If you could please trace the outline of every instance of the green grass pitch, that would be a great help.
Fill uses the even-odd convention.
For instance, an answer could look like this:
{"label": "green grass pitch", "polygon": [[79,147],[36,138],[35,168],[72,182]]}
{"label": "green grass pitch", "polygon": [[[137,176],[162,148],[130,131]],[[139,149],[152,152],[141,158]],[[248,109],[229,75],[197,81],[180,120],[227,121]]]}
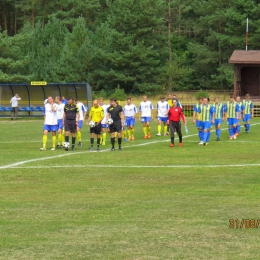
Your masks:
{"label": "green grass pitch", "polygon": [[156,121],[152,122],[152,138],[144,141],[140,122],[136,124],[135,133],[136,141],[123,142],[123,151],[110,152],[109,136],[106,146],[101,146],[102,152],[89,152],[89,130],[87,126],[82,128],[83,147],[76,147],[76,151],[51,150],[51,138],[49,134],[47,151],[41,151],[43,120],[19,120],[15,122],[2,119],[0,141],[0,229],[1,233],[0,248],[0,259],[119,259],[136,259],[140,260],[153,259],[259,259],[260,227],[260,137],[260,119],[252,119],[250,133],[246,135],[242,126],[240,136],[235,140],[229,140],[226,123],[222,124],[221,142],[217,142],[213,130],[209,146],[199,146],[196,128],[188,118],[189,134],[183,130],[183,148],[178,147],[178,139],[176,135],[176,147],[170,148],[169,137],[156,137],[157,128]]}

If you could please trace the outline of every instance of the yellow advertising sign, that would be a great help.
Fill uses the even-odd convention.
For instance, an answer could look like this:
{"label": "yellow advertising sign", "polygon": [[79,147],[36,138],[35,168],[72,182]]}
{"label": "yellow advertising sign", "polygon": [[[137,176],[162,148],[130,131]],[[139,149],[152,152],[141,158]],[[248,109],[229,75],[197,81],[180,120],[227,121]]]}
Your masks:
{"label": "yellow advertising sign", "polygon": [[47,85],[47,82],[45,81],[35,81],[31,82],[31,85]]}

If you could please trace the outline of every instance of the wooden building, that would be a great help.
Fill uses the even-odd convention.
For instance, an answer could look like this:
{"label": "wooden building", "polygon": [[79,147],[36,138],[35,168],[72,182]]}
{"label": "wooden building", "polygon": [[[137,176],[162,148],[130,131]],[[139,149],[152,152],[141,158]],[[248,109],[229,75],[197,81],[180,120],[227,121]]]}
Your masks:
{"label": "wooden building", "polygon": [[229,63],[234,64],[234,95],[244,96],[248,93],[255,99],[259,99],[260,95],[260,50],[252,50],[248,51],[244,50],[235,50],[229,59]]}

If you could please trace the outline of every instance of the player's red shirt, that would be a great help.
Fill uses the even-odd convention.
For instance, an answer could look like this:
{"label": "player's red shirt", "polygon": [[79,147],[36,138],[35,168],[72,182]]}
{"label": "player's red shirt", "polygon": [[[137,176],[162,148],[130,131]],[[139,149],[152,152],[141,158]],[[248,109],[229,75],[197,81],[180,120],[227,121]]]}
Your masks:
{"label": "player's red shirt", "polygon": [[177,106],[175,107],[171,107],[168,114],[168,119],[169,121],[180,122],[180,119],[182,119],[185,124],[186,120],[181,108]]}

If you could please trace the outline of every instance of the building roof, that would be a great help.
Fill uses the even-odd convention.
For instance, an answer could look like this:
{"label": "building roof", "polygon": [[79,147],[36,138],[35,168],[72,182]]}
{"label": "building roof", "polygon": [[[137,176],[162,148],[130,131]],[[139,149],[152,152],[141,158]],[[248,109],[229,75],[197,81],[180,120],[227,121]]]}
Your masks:
{"label": "building roof", "polygon": [[260,64],[260,50],[252,50],[248,51],[244,50],[235,50],[231,56],[229,60],[229,63],[236,64]]}

